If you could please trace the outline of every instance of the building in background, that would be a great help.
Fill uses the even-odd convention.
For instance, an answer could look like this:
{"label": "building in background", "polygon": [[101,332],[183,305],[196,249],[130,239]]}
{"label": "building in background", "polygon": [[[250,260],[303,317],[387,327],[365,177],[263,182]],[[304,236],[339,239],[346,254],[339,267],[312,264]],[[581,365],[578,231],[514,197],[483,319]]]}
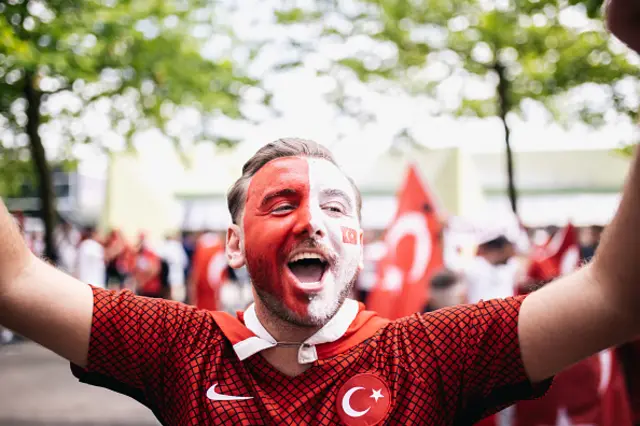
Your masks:
{"label": "building in background", "polygon": [[[61,219],[78,226],[94,223],[101,215],[104,207],[106,191],[106,183],[107,179],[104,174],[82,168],[72,172],[65,171],[60,167],[54,167],[52,172],[54,191],[56,196],[57,210]],[[22,212],[25,217],[24,227],[27,232],[39,232],[43,230],[42,220],[39,218],[40,200],[35,186],[26,183],[20,188],[18,197],[6,199],[5,202],[9,210]]]}
{"label": "building in background", "polygon": [[[226,191],[241,173],[242,164],[253,152],[246,149],[218,151],[211,149],[211,155],[199,155],[190,161],[190,167],[169,156],[144,156],[126,153],[112,155],[107,174],[84,170],[68,173],[58,169],[54,173],[54,183],[61,217],[81,224],[98,222],[103,229],[118,228],[132,238],[142,229],[155,241],[176,230],[225,230],[230,221],[226,203]],[[479,212],[508,210],[504,152],[471,153],[459,148],[434,149],[412,148],[408,151],[387,151],[353,176],[363,194],[363,226],[368,229],[384,230],[395,213],[397,191],[410,162],[414,162],[433,190],[440,206],[452,216],[472,216]],[[529,226],[564,225],[569,219],[577,226],[608,223],[616,208],[629,160],[608,149],[590,150],[515,152],[516,185],[519,191],[519,211],[522,221]],[[39,202],[34,188],[24,187],[23,197],[6,200],[9,209],[25,211],[29,228],[37,229],[40,221],[28,218],[37,214]]]}

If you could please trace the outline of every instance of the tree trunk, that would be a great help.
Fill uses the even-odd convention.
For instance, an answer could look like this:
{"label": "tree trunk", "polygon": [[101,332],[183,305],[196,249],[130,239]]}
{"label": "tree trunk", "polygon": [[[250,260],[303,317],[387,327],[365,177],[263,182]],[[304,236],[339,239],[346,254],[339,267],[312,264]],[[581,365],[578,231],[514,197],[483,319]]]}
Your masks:
{"label": "tree trunk", "polygon": [[52,174],[49,165],[47,161],[43,144],[38,132],[40,125],[40,109],[42,94],[37,88],[33,72],[27,71],[25,77],[24,94],[28,103],[27,110],[27,124],[26,128],[30,143],[30,150],[32,160],[38,180],[38,190],[40,201],[40,211],[41,217],[44,223],[44,238],[45,248],[44,255],[50,261],[55,263],[58,259],[57,252],[57,248],[54,242],[54,231],[57,217],[55,205],[55,196],[53,188]]}
{"label": "tree trunk", "polygon": [[517,193],[515,183],[513,153],[511,148],[510,139],[511,135],[509,127],[506,120],[506,116],[511,108],[510,100],[508,95],[509,91],[509,81],[506,79],[504,67],[499,62],[495,62],[494,69],[498,76],[498,85],[497,89],[498,101],[498,113],[503,125],[505,138],[507,171],[507,190],[511,206],[513,212],[517,215]]}

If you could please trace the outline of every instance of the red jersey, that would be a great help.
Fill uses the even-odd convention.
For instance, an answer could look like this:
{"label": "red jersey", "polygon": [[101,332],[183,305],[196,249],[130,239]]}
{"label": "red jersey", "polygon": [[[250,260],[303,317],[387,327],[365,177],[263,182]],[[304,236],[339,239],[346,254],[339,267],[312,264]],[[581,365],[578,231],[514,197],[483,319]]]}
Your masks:
{"label": "red jersey", "polygon": [[363,309],[363,305],[348,299],[333,318],[300,348],[299,361],[312,364],[310,368],[296,377],[286,376],[270,365],[258,352],[275,344],[250,308],[237,318],[224,313],[202,310],[172,301],[136,297],[130,291],[115,292],[94,288],[94,308],[87,369],[72,368],[81,381],[109,388],[133,397],[149,407],[164,425],[263,425],[339,424],[356,425],[392,424],[467,425],[520,399],[540,396],[548,387],[550,380],[533,386],[528,380],[521,359],[517,332],[518,314],[524,296],[449,308],[426,314],[416,314],[391,322]]}

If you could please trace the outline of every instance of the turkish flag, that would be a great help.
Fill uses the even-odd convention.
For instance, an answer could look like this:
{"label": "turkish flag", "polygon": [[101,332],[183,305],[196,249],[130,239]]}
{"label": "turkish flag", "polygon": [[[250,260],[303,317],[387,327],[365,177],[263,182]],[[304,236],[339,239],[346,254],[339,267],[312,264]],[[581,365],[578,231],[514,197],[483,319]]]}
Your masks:
{"label": "turkish flag", "polygon": [[580,259],[580,255],[577,232],[576,228],[569,222],[564,228],[558,231],[548,241],[544,246],[540,246],[533,250],[530,263],[527,274],[532,280],[539,282],[547,282],[558,277],[574,271],[579,265]]}
{"label": "turkish flag", "polygon": [[194,286],[195,299],[195,304],[198,308],[210,310],[214,311],[219,309],[218,302],[220,288],[226,279],[227,275],[227,263],[223,241],[213,233],[206,233],[198,238],[194,252],[190,281],[190,285]]}
{"label": "turkish flag", "polygon": [[501,412],[479,422],[475,426],[632,426],[630,404],[620,366],[613,350],[605,350],[572,366],[555,377],[553,384],[545,396],[534,400],[521,401]]}
{"label": "turkish flag", "polygon": [[358,237],[358,233],[355,229],[346,227],[341,227],[343,239],[343,242],[349,244],[354,244],[354,245],[358,244],[359,239]]}
{"label": "turkish flag", "polygon": [[425,183],[421,180],[415,165],[410,165],[406,177],[398,197],[398,208],[394,219],[385,234],[384,242],[386,247],[386,255],[379,261],[377,282],[367,300],[367,307],[390,319],[394,319],[422,311],[428,300],[429,278],[443,266],[443,249],[440,236],[442,227],[434,199]]}
{"label": "turkish flag", "polygon": [[516,404],[517,422],[513,426],[572,425],[619,426],[632,426],[629,401],[619,363],[613,350],[605,350],[596,355],[582,361],[557,375],[552,386],[547,395],[537,400],[523,401]]}

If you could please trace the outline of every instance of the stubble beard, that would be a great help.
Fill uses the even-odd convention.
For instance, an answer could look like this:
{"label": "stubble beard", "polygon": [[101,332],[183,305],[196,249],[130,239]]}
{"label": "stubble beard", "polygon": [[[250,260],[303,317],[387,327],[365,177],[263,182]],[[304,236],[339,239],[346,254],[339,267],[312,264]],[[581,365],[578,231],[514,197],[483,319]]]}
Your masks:
{"label": "stubble beard", "polygon": [[327,302],[323,301],[321,295],[309,295],[309,314],[303,317],[297,314],[287,307],[280,298],[264,290],[264,283],[256,282],[250,270],[248,271],[253,286],[259,299],[269,311],[278,318],[293,325],[301,327],[316,327],[325,325],[338,312],[344,301],[349,295],[355,285],[359,274],[356,270],[346,285],[342,287],[337,296]]}

